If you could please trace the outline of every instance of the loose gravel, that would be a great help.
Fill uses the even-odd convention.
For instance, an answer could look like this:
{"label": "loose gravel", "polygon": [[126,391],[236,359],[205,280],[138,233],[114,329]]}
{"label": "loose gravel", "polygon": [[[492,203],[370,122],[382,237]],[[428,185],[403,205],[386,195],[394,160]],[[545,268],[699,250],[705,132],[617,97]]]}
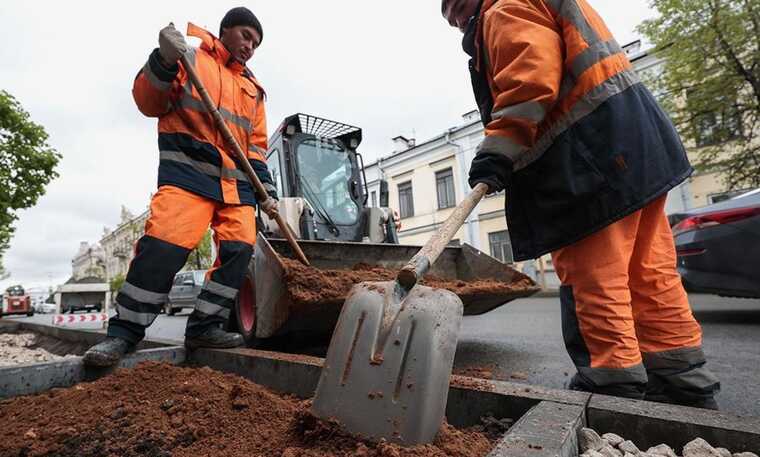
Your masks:
{"label": "loose gravel", "polygon": [[9,334],[0,334],[0,366],[11,366],[21,364],[41,363],[64,359],[71,356],[60,356],[52,353],[38,346],[38,335],[31,333],[23,333],[15,334],[11,333]]}
{"label": "loose gravel", "polygon": [[591,428],[582,428],[578,434],[581,457],[759,457],[754,453],[750,452],[732,453],[724,448],[715,448],[702,438],[698,438],[686,444],[682,450],[681,454],[677,454],[674,449],[665,444],[661,444],[644,451],[640,450],[633,442],[613,433],[607,433],[601,436]]}

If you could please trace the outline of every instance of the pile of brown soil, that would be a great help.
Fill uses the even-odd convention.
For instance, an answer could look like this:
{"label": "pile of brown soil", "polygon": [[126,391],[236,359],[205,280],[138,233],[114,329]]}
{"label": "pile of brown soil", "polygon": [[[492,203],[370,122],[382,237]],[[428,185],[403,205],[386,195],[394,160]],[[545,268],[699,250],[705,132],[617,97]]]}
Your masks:
{"label": "pile of brown soil", "polygon": [[277,394],[236,375],[225,374],[206,368],[192,369],[147,361],[133,369],[122,369],[93,383],[83,383],[67,389],[55,389],[44,394],[7,400],[0,403],[0,456],[50,456],[113,457],[224,456],[324,457],[331,456],[401,457],[424,456],[485,456],[494,446],[494,437],[485,436],[487,429],[460,431],[444,423],[433,445],[404,448],[383,442],[379,444],[349,436],[334,424],[319,421],[308,413],[309,402]]}
{"label": "pile of brown soil", "polygon": [[[387,268],[360,263],[349,270],[323,270],[312,267],[308,267],[295,260],[284,258],[286,286],[295,310],[326,305],[342,304],[351,288],[356,284],[366,281],[386,281],[395,279],[398,271]],[[448,290],[462,297],[473,297],[485,295],[503,294],[526,289],[532,286],[530,279],[524,279],[513,283],[509,283],[490,279],[473,281],[449,280],[429,275],[423,279],[422,284],[430,287]]]}
{"label": "pile of brown soil", "polygon": [[529,374],[524,372],[518,372],[506,373],[497,362],[496,364],[489,364],[481,366],[454,367],[453,374],[457,375],[489,380],[508,381],[527,381],[529,378]]}

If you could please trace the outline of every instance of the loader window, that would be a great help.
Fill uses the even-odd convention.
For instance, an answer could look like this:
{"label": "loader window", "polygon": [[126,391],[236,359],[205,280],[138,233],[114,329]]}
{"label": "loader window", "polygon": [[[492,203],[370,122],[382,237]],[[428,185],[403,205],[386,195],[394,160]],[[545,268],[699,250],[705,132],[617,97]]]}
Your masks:
{"label": "loader window", "polygon": [[279,197],[285,197],[284,191],[285,192],[284,186],[281,185],[280,153],[278,149],[274,149],[267,158],[267,165],[271,174],[273,181],[275,187],[277,188]]}
{"label": "loader window", "polygon": [[359,208],[351,196],[349,184],[353,174],[352,163],[347,152],[338,144],[311,139],[307,139],[300,143],[297,149],[297,157],[301,186],[305,197],[322,219],[330,219],[324,222],[331,224],[351,225],[357,223],[359,212]]}

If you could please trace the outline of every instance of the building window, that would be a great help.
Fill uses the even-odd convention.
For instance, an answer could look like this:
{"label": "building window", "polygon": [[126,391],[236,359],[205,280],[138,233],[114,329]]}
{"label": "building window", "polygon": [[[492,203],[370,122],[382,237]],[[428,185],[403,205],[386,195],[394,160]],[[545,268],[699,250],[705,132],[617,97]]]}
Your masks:
{"label": "building window", "polygon": [[749,191],[751,189],[744,189],[746,190],[732,191],[728,191],[720,193],[712,194],[708,195],[708,203],[713,204],[728,200],[743,194]]}
{"label": "building window", "polygon": [[409,181],[398,185],[400,215],[401,219],[402,218],[414,217],[414,213],[413,194],[411,181]]}
{"label": "building window", "polygon": [[455,206],[455,193],[452,168],[450,168],[436,173],[436,183],[438,203],[438,208],[443,209],[450,208]]}
{"label": "building window", "polygon": [[513,257],[509,235],[508,231],[493,232],[488,234],[491,256],[505,263],[513,263]]}
{"label": "building window", "polygon": [[372,191],[371,194],[371,207],[377,207],[377,193],[376,191]]}
{"label": "building window", "polygon": [[712,112],[698,117],[696,121],[697,137],[697,145],[700,147],[716,145],[737,138],[741,135],[741,123],[738,111],[734,110],[723,113]]}

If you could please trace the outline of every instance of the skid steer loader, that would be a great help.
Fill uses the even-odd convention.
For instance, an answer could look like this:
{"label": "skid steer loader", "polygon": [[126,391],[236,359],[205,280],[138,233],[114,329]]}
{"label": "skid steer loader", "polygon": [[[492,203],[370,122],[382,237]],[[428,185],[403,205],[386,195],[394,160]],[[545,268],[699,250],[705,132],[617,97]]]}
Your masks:
{"label": "skid steer loader", "polygon": [[[361,128],[301,113],[286,117],[268,142],[267,163],[279,194],[279,210],[293,229],[301,247],[313,266],[321,269],[344,270],[361,263],[390,268],[400,268],[415,254],[420,246],[399,246],[394,213],[388,206],[387,182],[380,182],[380,207],[367,207],[368,192],[363,159],[357,149],[362,139]],[[286,281],[286,268],[279,256],[294,258],[287,242],[283,240],[276,223],[260,212],[257,222],[259,234],[249,268],[240,290],[230,322],[231,329],[241,332],[249,346],[280,350],[303,351],[303,347],[314,347],[328,342],[338,318],[343,300],[321,306],[309,312],[292,309]],[[462,297],[465,315],[483,314],[511,300],[535,293],[538,289],[526,276],[486,254],[465,245],[447,248],[429,273],[441,278],[468,281],[479,279],[494,279],[508,283],[527,282],[529,286],[506,293]]]}

